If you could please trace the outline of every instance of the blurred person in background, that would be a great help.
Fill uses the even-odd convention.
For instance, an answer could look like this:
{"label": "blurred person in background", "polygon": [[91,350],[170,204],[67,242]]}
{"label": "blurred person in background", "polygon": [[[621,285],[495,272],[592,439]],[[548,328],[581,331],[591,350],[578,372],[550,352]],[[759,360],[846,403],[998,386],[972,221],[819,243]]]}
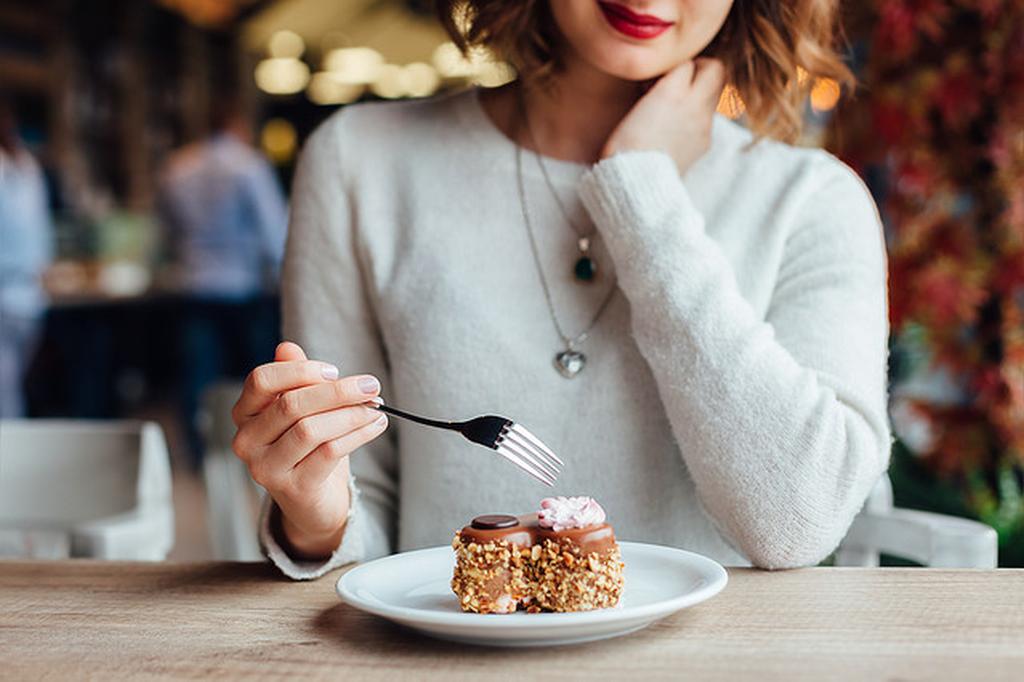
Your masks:
{"label": "blurred person in background", "polygon": [[12,103],[0,92],[0,417],[19,417],[25,414],[23,383],[25,374],[34,352],[47,302],[40,276],[51,261],[53,233],[47,191],[43,172],[35,159],[20,141]]}
{"label": "blurred person in background", "polygon": [[202,391],[219,378],[239,375],[265,359],[269,342],[277,336],[274,306],[266,305],[266,295],[275,291],[283,252],[287,218],[286,200],[271,165],[252,145],[252,128],[236,98],[226,97],[214,106],[209,137],[172,153],[161,175],[157,205],[170,261],[185,301],[181,343],[183,367],[182,409],[195,466],[201,461],[202,447],[195,416]]}

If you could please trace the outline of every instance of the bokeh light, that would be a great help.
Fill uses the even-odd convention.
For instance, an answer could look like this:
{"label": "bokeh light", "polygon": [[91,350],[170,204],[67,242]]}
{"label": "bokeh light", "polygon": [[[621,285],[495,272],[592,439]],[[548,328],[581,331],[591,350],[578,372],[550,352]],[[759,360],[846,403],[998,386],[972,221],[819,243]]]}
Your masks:
{"label": "bokeh light", "polygon": [[269,41],[267,50],[270,57],[275,58],[297,58],[301,57],[305,50],[305,44],[301,36],[294,32],[289,30],[279,30],[272,35]]}
{"label": "bokeh light", "polygon": [[331,50],[325,57],[323,61],[324,70],[331,72],[339,82],[354,85],[360,84],[365,85],[378,80],[385,60],[379,52],[369,47],[349,47]]}
{"label": "bokeh light", "polygon": [[310,80],[310,71],[307,65],[300,60],[293,58],[268,58],[263,60],[255,68],[255,80],[258,87],[266,93],[276,95],[288,95],[302,91]]}
{"label": "bokeh light", "polygon": [[371,90],[377,95],[383,98],[392,99],[403,97],[407,92],[407,77],[404,69],[400,66],[393,64],[385,64],[381,66],[377,79],[371,85]]}
{"label": "bokeh light", "polygon": [[453,42],[449,41],[438,46],[433,52],[432,60],[439,73],[446,78],[459,78],[468,77],[474,73],[475,69],[473,62],[466,58]]}
{"label": "bokeh light", "polygon": [[825,112],[834,108],[838,102],[841,92],[841,88],[836,80],[829,78],[820,78],[815,81],[810,94],[810,100],[812,108],[818,112]]}
{"label": "bokeh light", "polygon": [[272,118],[265,123],[262,129],[260,137],[261,146],[264,152],[274,163],[281,164],[289,162],[295,155],[297,144],[297,134],[295,128],[289,121],[279,118]]}
{"label": "bokeh light", "polygon": [[412,97],[425,97],[434,93],[440,85],[441,79],[436,69],[429,64],[422,62],[414,62],[403,66],[406,94]]}
{"label": "bokeh light", "polygon": [[366,86],[362,84],[353,84],[341,82],[332,72],[319,72],[314,74],[307,89],[307,95],[312,102],[321,105],[334,105],[351,103],[359,99],[365,91]]}

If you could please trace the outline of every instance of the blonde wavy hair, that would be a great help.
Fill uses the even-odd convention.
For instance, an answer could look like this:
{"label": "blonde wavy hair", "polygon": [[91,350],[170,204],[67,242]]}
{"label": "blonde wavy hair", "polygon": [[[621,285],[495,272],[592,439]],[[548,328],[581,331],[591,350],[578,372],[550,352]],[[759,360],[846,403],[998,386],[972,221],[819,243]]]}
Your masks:
{"label": "blonde wavy hair", "polygon": [[[804,107],[810,90],[817,79],[831,79],[850,90],[855,84],[855,78],[834,47],[843,37],[839,19],[838,0],[734,0],[723,27],[701,55],[719,58],[725,64],[727,85],[726,97],[738,97],[746,113],[748,124],[756,137],[769,137],[787,142],[794,142],[802,131]],[[542,84],[549,81],[561,68],[558,51],[560,37],[549,7],[549,0],[435,0],[438,16],[454,42],[465,53],[475,47],[484,47],[516,69],[525,82]]]}

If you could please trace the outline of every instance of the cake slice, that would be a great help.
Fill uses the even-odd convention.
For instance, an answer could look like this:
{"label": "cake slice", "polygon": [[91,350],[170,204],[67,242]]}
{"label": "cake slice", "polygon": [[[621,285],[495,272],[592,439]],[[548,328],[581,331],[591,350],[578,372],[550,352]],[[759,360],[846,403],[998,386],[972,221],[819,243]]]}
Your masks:
{"label": "cake slice", "polygon": [[533,572],[528,570],[536,529],[536,519],[500,514],[489,514],[477,517],[454,536],[453,545],[457,559],[451,585],[463,610],[481,613],[512,613],[519,607],[531,604],[533,590],[530,582]]}
{"label": "cake slice", "polygon": [[623,587],[623,564],[612,526],[606,522],[605,511],[590,497],[558,497],[542,500],[538,518],[535,547],[540,547],[539,551],[534,550],[531,557],[533,595],[540,609],[559,612],[584,611],[617,606]]}
{"label": "cake slice", "polygon": [[539,512],[520,516],[493,514],[479,516],[457,533],[453,541],[457,559],[451,585],[463,610],[479,613],[511,613],[517,610],[570,612],[617,606],[623,587],[623,564],[612,526],[606,522],[604,510],[590,497],[559,497],[542,500]]}

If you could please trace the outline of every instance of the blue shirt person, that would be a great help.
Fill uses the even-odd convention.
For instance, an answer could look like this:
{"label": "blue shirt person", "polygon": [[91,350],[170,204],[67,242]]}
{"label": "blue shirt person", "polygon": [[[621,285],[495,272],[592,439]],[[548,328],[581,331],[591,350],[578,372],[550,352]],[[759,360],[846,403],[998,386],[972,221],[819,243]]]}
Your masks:
{"label": "blue shirt person", "polygon": [[284,196],[270,164],[235,132],[224,129],[203,142],[184,148],[173,155],[167,165],[160,187],[159,212],[181,289],[194,296],[229,299],[243,299],[265,291],[268,281],[275,281],[283,254],[287,215]]}
{"label": "blue shirt person", "polygon": [[25,412],[23,385],[26,370],[34,352],[47,302],[41,279],[42,273],[52,260],[53,232],[46,184],[39,164],[18,140],[13,109],[0,98],[0,417],[21,417]]}
{"label": "blue shirt person", "polygon": [[248,142],[252,134],[246,121],[228,100],[214,114],[213,134],[203,141],[185,147],[171,155],[163,170],[158,192],[157,209],[179,289],[183,295],[180,356],[183,361],[181,407],[194,465],[201,462],[203,442],[196,422],[202,391],[218,379],[243,376],[256,365],[269,360],[279,334],[275,306],[268,307],[266,293],[275,291],[283,253],[287,223],[286,199],[269,162]]}

